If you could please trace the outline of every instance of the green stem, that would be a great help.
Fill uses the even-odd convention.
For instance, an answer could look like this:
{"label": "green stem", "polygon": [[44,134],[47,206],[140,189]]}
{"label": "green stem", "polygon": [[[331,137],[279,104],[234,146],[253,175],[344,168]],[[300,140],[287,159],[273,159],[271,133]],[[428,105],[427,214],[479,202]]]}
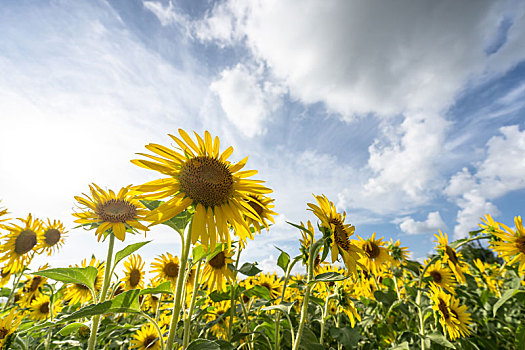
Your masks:
{"label": "green stem", "polygon": [[329,302],[332,298],[336,297],[336,294],[332,294],[326,298],[325,303],[322,314],[320,336],[320,343],[323,344],[324,338],[324,336],[325,324],[329,317],[327,317],[328,312],[328,308]]}
{"label": "green stem", "polygon": [[[244,317],[245,317],[246,322],[244,327],[243,328],[245,327],[248,329],[248,333],[250,331],[249,326],[250,322],[247,310],[243,300],[241,300],[241,305]],[[251,350],[253,350],[253,346],[251,340],[250,342],[250,337],[246,337],[247,339],[248,348]],[[251,302],[252,301],[248,301],[248,305],[250,306]],[[242,328],[241,330],[242,333]]]}
{"label": "green stem", "polygon": [[237,255],[235,263],[235,270],[233,273],[233,279],[231,287],[231,295],[230,312],[230,316],[229,314],[230,321],[228,325],[227,335],[227,339],[231,341],[231,336],[232,332],[234,319],[236,310],[236,303],[237,285],[238,287],[237,280],[237,272],[240,259],[241,247],[239,246],[238,248]]}
{"label": "green stem", "polygon": [[177,280],[176,289],[174,295],[174,299],[172,316],[169,329],[168,338],[166,344],[167,350],[172,350],[180,313],[182,305],[181,300],[184,282],[185,272],[186,267],[188,259],[189,252],[191,245],[191,238],[192,222],[187,226],[185,232],[184,237],[182,240],[182,248],[179,272]]}
{"label": "green stem", "polygon": [[424,322],[422,308],[421,304],[422,286],[423,279],[426,272],[429,267],[430,266],[438,260],[440,259],[440,255],[435,255],[424,268],[419,277],[418,286],[418,290],[416,299],[416,303],[418,307],[418,314],[420,326],[421,342],[421,350],[425,350],[425,346],[424,339],[425,335]]}
{"label": "green stem", "polygon": [[13,284],[13,288],[11,290],[7,300],[6,301],[2,310],[3,311],[5,311],[9,304],[14,294],[14,292],[23,274],[25,267],[17,274],[15,274],[15,279]]}
{"label": "green stem", "polygon": [[[295,258],[291,263],[289,263],[287,268],[285,272],[285,275],[281,297],[281,304],[284,300],[284,298],[291,271],[294,266],[299,260],[300,259]],[[281,313],[276,313],[275,328],[275,350],[279,350],[280,348],[280,325]],[[293,328],[292,330],[292,340],[294,336],[293,333]],[[292,326],[291,323],[290,326]]]}
{"label": "green stem", "polygon": [[[109,243],[108,250],[105,267],[105,271],[102,290],[98,300],[98,303],[104,302],[106,298],[107,292],[109,288],[111,277],[111,269],[113,254],[115,237],[112,231],[109,235]],[[92,317],[92,324],[91,331],[88,343],[88,350],[94,350],[95,348],[98,328],[100,321],[101,315],[97,315]]]}
{"label": "green stem", "polygon": [[[54,292],[54,288],[50,285],[49,285],[51,292],[49,304],[50,320],[51,321],[53,321],[53,314]],[[46,340],[45,345],[45,349],[48,350],[51,342],[52,330],[53,327],[51,326],[49,327],[48,327]]]}
{"label": "green stem", "polygon": [[200,271],[202,259],[197,264],[195,277],[194,280],[193,291],[189,309],[187,317],[184,320],[184,325],[183,346],[185,350],[189,343],[190,337],[189,333],[192,315],[196,300],[196,296],[198,292],[200,285]]}

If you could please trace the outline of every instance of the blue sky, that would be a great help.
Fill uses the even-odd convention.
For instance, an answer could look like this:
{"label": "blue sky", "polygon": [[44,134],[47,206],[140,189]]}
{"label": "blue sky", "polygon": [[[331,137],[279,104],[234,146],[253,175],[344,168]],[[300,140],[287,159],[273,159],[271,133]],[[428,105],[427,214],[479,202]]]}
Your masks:
{"label": "blue sky", "polygon": [[[328,1],[144,1],[134,0],[96,1],[59,0],[55,1],[4,1],[0,8],[0,96],[0,199],[16,218],[31,212],[36,216],[60,219],[72,228],[73,196],[86,191],[90,182],[109,188],[141,183],[158,177],[128,162],[150,142],[169,144],[168,134],[180,128],[219,135],[222,144],[234,145],[236,160],[249,155],[248,167],[256,170],[274,191],[278,223],[249,245],[244,259],[258,261],[265,269],[272,270],[278,253],[274,245],[296,253],[299,233],[284,222],[313,219],[305,205],[313,200],[312,194],[326,194],[349,219],[363,238],[375,232],[388,238],[400,239],[419,260],[433,248],[433,235],[439,228],[457,238],[476,228],[480,216],[488,213],[508,224],[525,209],[525,50],[525,4],[520,1],[432,2]],[[75,263],[93,252],[102,259],[106,246],[96,243],[92,233],[71,229],[66,249],[53,260],[56,266]],[[179,251],[176,237],[166,228],[156,227],[147,237],[155,240],[142,252],[147,261],[166,250]]]}

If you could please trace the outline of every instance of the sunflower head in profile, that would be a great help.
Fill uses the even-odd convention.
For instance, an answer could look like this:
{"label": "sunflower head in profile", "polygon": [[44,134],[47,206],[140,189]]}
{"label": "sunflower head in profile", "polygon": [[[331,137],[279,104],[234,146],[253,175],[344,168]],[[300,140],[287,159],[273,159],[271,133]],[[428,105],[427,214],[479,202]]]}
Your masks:
{"label": "sunflower head in profile", "polygon": [[7,241],[3,243],[0,249],[0,254],[5,254],[0,257],[0,261],[6,261],[5,267],[9,272],[14,273],[22,271],[29,263],[32,259],[36,251],[38,244],[42,239],[42,225],[41,221],[37,219],[33,219],[30,213],[26,219],[19,218],[22,224],[18,225],[13,223],[5,228],[11,232],[5,237]]}
{"label": "sunflower head in profile", "polygon": [[[77,284],[75,283],[68,286],[64,294],[64,300],[69,300],[69,304],[73,305],[77,303],[84,304],[92,300],[92,295],[88,287],[82,284]],[[75,267],[83,267],[92,266],[97,268],[97,275],[94,282],[95,288],[95,292],[97,293],[101,290],[105,268],[105,263],[100,261],[93,257],[92,257],[88,265],[87,260],[86,258],[81,262],[81,266],[75,265]]]}
{"label": "sunflower head in profile", "polygon": [[[313,226],[308,219],[306,227],[313,235],[312,240],[308,233],[303,230],[300,231],[302,238],[299,239],[300,243],[300,250],[302,254],[302,261],[304,265],[308,265],[310,245],[315,244],[315,236],[314,238],[315,232]],[[314,272],[319,273],[320,268],[326,263],[321,261],[321,257],[320,252],[322,251],[323,247],[322,247],[319,252],[314,259]],[[305,227],[301,221],[301,227]]]}
{"label": "sunflower head in profile", "polygon": [[337,212],[334,204],[328,200],[326,196],[314,196],[317,201],[318,205],[308,203],[309,208],[317,217],[321,222],[321,226],[329,230],[331,234],[331,249],[332,263],[338,259],[339,254],[341,255],[348,270],[354,273],[357,273],[356,265],[361,256],[364,252],[358,247],[351,243],[349,237],[355,232],[355,227],[352,225],[344,223],[346,217],[346,213],[341,214]]}
{"label": "sunflower head in profile", "polygon": [[43,233],[43,236],[37,248],[42,251],[47,253],[48,257],[51,255],[63,246],[67,231],[66,230],[62,222],[54,219],[52,223],[50,219],[47,219],[47,224],[44,224],[42,229]]}
{"label": "sunflower head in profile", "polygon": [[231,258],[235,253],[227,248],[222,250],[215,255],[208,259],[203,271],[203,278],[206,282],[207,280],[208,290],[211,294],[215,289],[221,292],[225,290],[227,281],[231,281],[233,278],[233,274],[228,265],[233,263],[233,259]]}
{"label": "sunflower head in profile", "polygon": [[[0,318],[0,349],[4,349],[4,347],[7,343],[12,341],[12,334],[19,328],[22,319],[13,308],[8,315],[4,317]],[[6,349],[10,348],[8,345]]]}
{"label": "sunflower head in profile", "polygon": [[431,299],[433,304],[432,308],[437,315],[444,331],[448,334],[449,339],[454,340],[460,337],[470,335],[470,330],[468,326],[471,322],[470,314],[466,312],[466,306],[460,306],[459,301],[451,295],[446,293],[439,287],[432,283],[430,287],[431,293]]}
{"label": "sunflower head in profile", "polygon": [[519,270],[525,273],[525,229],[522,222],[521,216],[516,216],[514,220],[515,224],[515,231],[503,224],[501,224],[503,230],[499,230],[493,233],[500,241],[491,242],[491,248],[498,252],[501,257],[507,261],[510,266],[519,262]]}
{"label": "sunflower head in profile", "polygon": [[145,264],[142,259],[140,255],[136,254],[132,254],[124,263],[124,267],[125,267],[123,280],[121,280],[124,284],[124,290],[139,289],[145,288],[144,287],[145,272],[144,268]]}
{"label": "sunflower head in profile", "polygon": [[[269,225],[268,221],[274,224],[276,224],[272,216],[277,215],[272,209],[274,208],[274,200],[266,196],[260,195],[252,194],[248,195],[249,200],[247,202],[260,219],[261,220],[254,220],[253,217],[245,216],[245,218],[249,226],[254,228],[255,232],[260,233],[262,227],[269,229]],[[245,242],[241,240],[239,245],[244,249]]]}
{"label": "sunflower head in profile", "polygon": [[[197,143],[183,130],[179,129],[180,138],[169,135],[181,149],[179,150],[156,144],[150,144],[145,147],[156,155],[141,154],[150,160],[131,160],[134,164],[152,170],[158,171],[166,177],[134,187],[134,190],[142,193],[141,198],[151,200],[171,198],[150,213],[148,219],[155,223],[165,222],[191,206],[195,208],[191,233],[193,244],[199,240],[204,247],[214,247],[217,242],[231,242],[229,227],[233,227],[235,233],[243,243],[253,236],[246,218],[265,224],[257,212],[249,203],[253,196],[271,193],[271,190],[262,185],[263,181],[246,178],[258,173],[254,170],[242,170],[247,161],[247,157],[235,164],[227,161],[234,149],[229,146],[223,153],[219,152],[220,141],[217,136],[213,141],[209,132],[204,132],[204,139],[195,133]],[[257,201],[263,213],[271,213],[264,201]]]}
{"label": "sunflower head in profile", "polygon": [[159,336],[156,329],[151,323],[147,323],[142,326],[132,337],[130,349],[147,350],[161,350],[161,345],[159,341]]}
{"label": "sunflower head in profile", "polygon": [[29,309],[29,313],[28,317],[34,320],[38,321],[42,321],[50,318],[52,311],[55,317],[62,309],[60,302],[54,300],[52,307],[49,295],[41,294],[32,301]]}
{"label": "sunflower head in profile", "polygon": [[140,223],[149,212],[130,190],[130,186],[124,187],[116,195],[112,190],[106,191],[93,183],[90,187],[91,197],[85,193],[83,197],[79,196],[74,197],[80,204],[81,211],[73,214],[78,219],[74,222],[84,225],[95,226],[98,240],[105,236],[109,229],[112,231],[116,238],[124,242],[126,230],[137,231],[135,230],[148,231],[147,227]]}
{"label": "sunflower head in profile", "polygon": [[[439,261],[427,267],[425,274],[425,277],[430,277],[429,282],[434,284],[453,294],[456,283],[453,274],[450,270],[447,265],[444,265]],[[426,264],[429,262],[427,261],[424,263]]]}
{"label": "sunflower head in profile", "polygon": [[436,248],[441,257],[441,261],[445,264],[448,264],[456,279],[460,283],[465,283],[466,281],[463,271],[466,267],[462,261],[462,254],[456,251],[455,249],[448,245],[448,237],[447,233],[443,234],[440,229],[438,234],[433,235],[438,239],[435,242],[439,244]]}
{"label": "sunflower head in profile", "polygon": [[176,285],[180,267],[180,262],[178,256],[173,256],[168,252],[155,258],[151,265],[151,273],[155,274],[154,281],[159,283],[169,281],[171,282],[172,289],[174,289]]}
{"label": "sunflower head in profile", "polygon": [[386,270],[393,260],[389,253],[389,250],[384,246],[385,244],[382,237],[376,239],[376,233],[374,232],[371,237],[365,240],[359,236],[357,236],[359,240],[352,240],[353,243],[364,251],[364,253],[359,260],[362,266],[365,266],[367,270],[372,272],[375,276],[379,276],[381,272]]}

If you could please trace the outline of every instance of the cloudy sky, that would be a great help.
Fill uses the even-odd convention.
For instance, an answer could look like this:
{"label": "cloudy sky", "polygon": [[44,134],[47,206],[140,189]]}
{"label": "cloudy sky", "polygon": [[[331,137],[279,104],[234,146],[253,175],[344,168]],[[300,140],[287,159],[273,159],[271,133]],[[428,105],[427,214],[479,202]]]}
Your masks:
{"label": "cloudy sky", "polygon": [[[480,216],[489,213],[510,226],[515,215],[525,214],[525,5],[524,1],[337,1],[229,0],[225,1],[57,0],[6,0],[0,6],[0,198],[15,218],[31,213],[40,218],[60,219],[73,228],[74,196],[86,192],[91,181],[113,190],[159,177],[128,162],[150,142],[170,145],[167,135],[181,128],[219,136],[223,145],[233,145],[235,160],[250,156],[247,168],[259,170],[258,177],[273,189],[278,218],[274,227],[249,244],[245,260],[255,260],[271,271],[278,253],[274,246],[296,253],[299,233],[284,222],[313,219],[305,204],[314,200],[311,194],[326,194],[348,218],[362,238],[374,233],[399,240],[413,252],[413,258],[423,258],[433,247],[433,234],[439,229],[458,239],[477,226]],[[65,249],[52,259],[55,266],[77,263],[92,253],[104,259],[106,244],[97,244],[92,232],[71,228]],[[142,251],[147,262],[164,251],[179,252],[178,238],[166,228],[156,227],[147,236],[154,241]]]}

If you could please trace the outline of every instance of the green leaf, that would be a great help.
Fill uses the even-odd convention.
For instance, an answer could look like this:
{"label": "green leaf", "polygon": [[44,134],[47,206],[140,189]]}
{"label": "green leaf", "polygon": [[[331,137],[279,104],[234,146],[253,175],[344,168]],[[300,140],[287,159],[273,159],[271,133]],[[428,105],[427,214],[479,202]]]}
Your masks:
{"label": "green leaf", "polygon": [[223,292],[221,293],[216,290],[209,294],[210,300],[211,298],[213,302],[218,302],[228,300],[232,299],[231,298],[231,294],[227,292]]}
{"label": "green leaf", "polygon": [[218,339],[220,340],[215,340],[215,341],[219,346],[221,350],[235,350],[236,348],[231,343],[224,340],[222,340]]}
{"label": "green leaf", "polygon": [[204,249],[204,247],[200,245],[195,247],[193,250],[192,255],[192,260],[193,264],[197,263],[198,261],[208,257],[211,259],[212,258],[220,252],[224,250],[224,244],[218,243],[217,242],[215,249],[213,250],[209,249],[209,250]]}
{"label": "green leaf", "polygon": [[254,287],[247,290],[243,292],[243,294],[249,297],[258,297],[266,300],[270,300],[271,298],[270,293],[268,289],[262,286],[258,285],[254,286]]}
{"label": "green leaf", "polygon": [[428,335],[427,334],[427,338],[436,343],[442,346],[450,348],[455,349],[455,346],[445,338],[442,334],[438,333],[433,333]]}
{"label": "green leaf", "polygon": [[406,340],[395,347],[389,349],[392,350],[408,350],[410,349],[409,344]]}
{"label": "green leaf", "polygon": [[512,289],[505,291],[505,292],[499,300],[494,304],[493,309],[493,315],[495,318],[498,310],[501,306],[515,295],[519,293],[524,292],[523,290],[513,289]]}
{"label": "green leaf", "polygon": [[151,211],[157,208],[162,204],[163,204],[163,201],[157,200],[149,201],[151,200],[140,200],[140,201],[145,207]]}
{"label": "green leaf", "polygon": [[518,327],[516,333],[516,341],[517,349],[520,350],[525,350],[525,322],[522,320],[520,325]]}
{"label": "green leaf", "polygon": [[238,271],[239,272],[247,276],[254,276],[261,272],[262,270],[255,266],[258,264],[256,262],[254,263],[244,263]]}
{"label": "green leaf", "polygon": [[114,266],[115,266],[121,261],[131,254],[133,253],[139,249],[143,246],[147,244],[152,241],[147,241],[143,242],[140,242],[128,245],[123,249],[119,251],[115,254],[115,259]]}
{"label": "green leaf", "polygon": [[320,282],[332,282],[341,281],[346,279],[349,278],[341,274],[334,272],[326,272],[315,276],[315,279],[311,282],[315,283]]}
{"label": "green leaf", "polygon": [[313,232],[310,231],[304,227],[287,221],[287,223],[303,231],[308,233],[312,238],[314,236]]}
{"label": "green leaf", "polygon": [[345,348],[350,349],[355,347],[358,343],[361,338],[361,336],[357,327],[354,328],[348,327],[341,328],[331,327],[329,331],[331,337],[337,340],[338,343],[342,344]]}
{"label": "green leaf", "polygon": [[144,289],[140,291],[140,295],[149,294],[154,294],[161,293],[168,294],[172,294],[173,292],[171,288],[171,283],[170,281],[166,281],[155,287],[149,288]]}
{"label": "green leaf", "polygon": [[58,335],[59,334],[63,336],[68,336],[73,332],[84,326],[85,326],[84,323],[75,322],[67,325],[58,331]]}
{"label": "green leaf", "polygon": [[317,338],[311,329],[307,327],[303,327],[303,333],[300,341],[299,348],[306,350],[324,350],[324,346],[320,344]]}
{"label": "green leaf", "polygon": [[190,343],[186,349],[189,350],[221,350],[220,346],[217,342],[204,339],[196,339]]}
{"label": "green leaf", "polygon": [[86,317],[90,317],[96,315],[100,315],[112,313],[140,313],[140,307],[139,298],[140,290],[136,289],[121,293],[111,300],[102,303],[89,305],[61,319],[61,321],[68,321]]}
{"label": "green leaf", "polygon": [[380,291],[379,290],[374,292],[374,296],[376,300],[380,302],[386,306],[389,307],[397,300],[397,294],[393,291],[390,290],[386,292]]}
{"label": "green leaf", "polygon": [[92,290],[94,289],[94,282],[98,272],[97,268],[91,266],[86,267],[80,267],[60,268],[56,268],[44,270],[32,273],[35,275],[46,277],[51,279],[65,283],[70,283],[81,284],[87,287]]}
{"label": "green leaf", "polygon": [[286,271],[290,262],[290,258],[289,254],[285,252],[279,248],[276,247],[281,253],[278,258],[277,263],[277,264],[286,274]]}
{"label": "green leaf", "polygon": [[403,267],[413,272],[417,276],[419,276],[421,269],[420,271],[421,264],[416,261],[406,260],[404,264],[403,263]]}

